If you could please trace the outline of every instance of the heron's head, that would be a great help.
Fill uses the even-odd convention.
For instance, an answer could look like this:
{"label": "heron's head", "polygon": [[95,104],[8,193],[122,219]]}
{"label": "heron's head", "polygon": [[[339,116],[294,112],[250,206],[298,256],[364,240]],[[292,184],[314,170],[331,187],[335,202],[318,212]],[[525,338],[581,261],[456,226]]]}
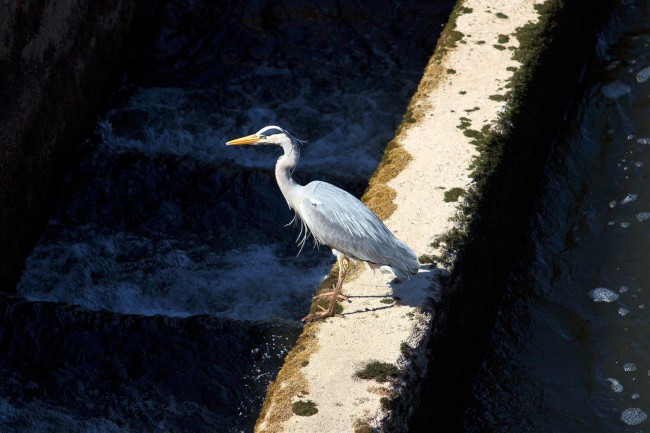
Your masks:
{"label": "heron's head", "polygon": [[287,131],[277,126],[266,126],[254,134],[235,139],[227,142],[226,145],[261,145],[270,144],[277,145],[292,144],[292,142],[300,142],[295,137],[291,136]]}

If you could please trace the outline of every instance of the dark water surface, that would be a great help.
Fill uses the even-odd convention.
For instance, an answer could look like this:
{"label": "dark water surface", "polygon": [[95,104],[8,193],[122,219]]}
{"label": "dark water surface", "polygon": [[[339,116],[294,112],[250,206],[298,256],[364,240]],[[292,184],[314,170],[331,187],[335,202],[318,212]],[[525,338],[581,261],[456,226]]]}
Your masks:
{"label": "dark water surface", "polygon": [[333,263],[329,250],[306,250],[297,258],[296,228],[283,226],[293,218],[275,184],[272,170],[278,154],[271,149],[227,149],[224,141],[256,131],[267,124],[280,124],[307,142],[296,175],[303,183],[320,177],[360,194],[403,114],[454,2],[394,2],[282,1],[226,2],[182,0],[161,2],[152,13],[148,36],[134,54],[122,88],[97,124],[96,133],[79,148],[77,165],[66,175],[60,203],[28,261],[17,291],[22,298],[0,297],[0,375],[0,431],[41,432],[223,432],[251,431],[267,386],[302,327],[297,320],[307,312],[312,294]]}
{"label": "dark water surface", "polygon": [[547,168],[544,192],[533,215],[529,253],[513,273],[491,342],[491,348],[484,362],[461,428],[465,432],[650,432],[650,296],[650,182],[650,29],[650,3],[646,0],[622,1],[599,40],[595,58],[588,66],[578,105],[570,120],[570,124]]}

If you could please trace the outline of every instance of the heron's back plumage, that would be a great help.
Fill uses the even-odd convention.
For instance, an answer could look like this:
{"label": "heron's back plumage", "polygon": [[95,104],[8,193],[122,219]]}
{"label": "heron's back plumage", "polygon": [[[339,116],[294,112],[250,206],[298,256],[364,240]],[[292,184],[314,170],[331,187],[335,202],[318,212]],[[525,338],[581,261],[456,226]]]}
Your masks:
{"label": "heron's back plumage", "polygon": [[317,241],[337,250],[349,257],[379,265],[386,265],[391,267],[397,278],[402,279],[417,273],[420,264],[414,252],[397,238],[393,234],[374,213],[355,197],[347,192],[326,182],[314,181],[301,188],[298,202],[294,208]]}

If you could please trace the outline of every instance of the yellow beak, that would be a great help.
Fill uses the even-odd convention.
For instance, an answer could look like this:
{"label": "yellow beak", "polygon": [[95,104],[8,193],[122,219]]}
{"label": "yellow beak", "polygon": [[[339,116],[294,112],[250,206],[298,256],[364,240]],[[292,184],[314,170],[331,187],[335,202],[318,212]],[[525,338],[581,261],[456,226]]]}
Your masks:
{"label": "yellow beak", "polygon": [[247,136],[235,139],[227,142],[226,144],[230,146],[231,145],[243,145],[252,144],[257,142],[260,140],[260,136],[253,134]]}

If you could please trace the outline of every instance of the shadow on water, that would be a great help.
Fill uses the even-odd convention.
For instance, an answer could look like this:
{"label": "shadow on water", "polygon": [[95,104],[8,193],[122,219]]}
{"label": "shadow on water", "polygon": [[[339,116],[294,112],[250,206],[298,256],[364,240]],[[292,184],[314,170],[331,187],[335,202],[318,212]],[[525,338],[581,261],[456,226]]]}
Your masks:
{"label": "shadow on water", "polygon": [[0,389],[0,430],[32,432],[61,431],[143,432],[147,431],[230,432],[251,430],[268,384],[278,370],[286,350],[297,337],[313,291],[324,278],[333,260],[328,250],[306,250],[296,258],[295,230],[282,226],[293,218],[278,190],[272,172],[277,155],[267,149],[229,149],[224,141],[255,131],[268,124],[279,124],[307,141],[295,176],[303,183],[319,177],[360,195],[395,129],[428,61],[453,2],[384,2],[292,1],[219,2],[180,0],[159,3],[149,16],[147,35],[136,45],[122,88],[98,123],[95,134],[79,147],[76,164],[65,177],[59,204],[29,259],[17,290],[24,298],[3,298],[0,303],[2,317],[0,370],[6,379]]}
{"label": "shadow on water", "polygon": [[647,0],[619,1],[615,15],[599,38],[596,57],[588,66],[578,108],[570,120],[570,126],[546,170],[545,190],[533,213],[529,252],[512,273],[506,292],[506,300],[500,310],[488,353],[483,363],[470,405],[465,412],[461,430],[467,432],[648,432],[650,358],[648,340],[650,274],[646,259],[650,239],[648,169],[650,66],[650,29],[647,22],[650,5]]}

